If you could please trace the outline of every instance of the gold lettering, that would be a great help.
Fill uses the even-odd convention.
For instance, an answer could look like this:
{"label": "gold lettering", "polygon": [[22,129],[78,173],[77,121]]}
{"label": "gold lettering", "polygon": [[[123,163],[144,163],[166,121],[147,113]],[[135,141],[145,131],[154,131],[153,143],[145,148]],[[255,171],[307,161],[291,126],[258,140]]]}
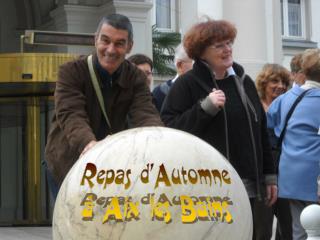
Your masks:
{"label": "gold lettering", "polygon": [[182,195],[181,197],[180,195],[181,209],[181,213],[182,211],[181,218],[182,222],[185,223],[193,223],[197,220],[197,216],[192,199],[188,196],[186,196]]}
{"label": "gold lettering", "polygon": [[119,202],[117,197],[113,197],[109,206],[107,206],[107,209],[103,218],[103,223],[107,222],[110,219],[108,218],[113,218],[117,221],[122,221],[122,216],[121,214]]}
{"label": "gold lettering", "polygon": [[163,183],[167,186],[171,186],[171,184],[168,178],[168,176],[165,168],[163,164],[162,163],[159,167],[159,171],[158,176],[156,180],[155,189],[158,187],[160,181],[161,182],[165,182]]}
{"label": "gold lettering", "polygon": [[[96,174],[96,172],[97,170],[95,165],[91,163],[87,163],[80,185],[84,185],[85,184],[85,180],[86,178],[91,189],[94,185],[90,179],[94,177]],[[86,174],[88,170],[90,174],[88,177]]]}

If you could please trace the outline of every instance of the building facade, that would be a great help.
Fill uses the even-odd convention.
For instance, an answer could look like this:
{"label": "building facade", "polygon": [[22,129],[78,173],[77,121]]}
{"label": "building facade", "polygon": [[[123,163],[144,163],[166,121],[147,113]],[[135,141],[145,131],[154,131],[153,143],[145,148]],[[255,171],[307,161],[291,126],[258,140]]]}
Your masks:
{"label": "building facade", "polygon": [[[265,62],[273,62],[283,64],[288,67],[288,63],[293,55],[307,48],[317,47],[320,40],[320,29],[318,25],[320,18],[319,14],[320,4],[319,0],[245,0],[241,1],[231,0],[129,0],[34,0],[18,1],[2,0],[0,10],[0,53],[15,52],[20,52],[20,36],[24,34],[24,29],[33,29],[66,32],[94,33],[99,19],[104,15],[115,12],[125,14],[132,20],[134,28],[134,47],[132,53],[140,52],[152,57],[152,37],[151,28],[155,23],[159,30],[179,32],[183,35],[190,26],[201,19],[205,15],[215,19],[227,19],[234,23],[239,31],[234,48],[235,60],[244,65],[250,75],[255,76]],[[59,47],[25,46],[26,51],[33,52],[64,52],[81,54],[89,52],[93,49],[86,47]]]}

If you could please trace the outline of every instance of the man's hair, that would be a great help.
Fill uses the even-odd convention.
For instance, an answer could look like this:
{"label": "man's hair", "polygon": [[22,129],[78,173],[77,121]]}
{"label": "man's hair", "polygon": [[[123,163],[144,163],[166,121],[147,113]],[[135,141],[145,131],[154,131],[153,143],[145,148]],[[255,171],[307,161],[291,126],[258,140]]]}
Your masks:
{"label": "man's hair", "polygon": [[112,15],[105,16],[101,19],[98,25],[96,32],[96,34],[99,34],[103,24],[107,24],[117,29],[126,30],[128,33],[128,38],[129,42],[132,42],[133,40],[133,28],[131,22],[128,17],[125,16],[120,14],[110,14]]}
{"label": "man's hair", "polygon": [[135,54],[133,55],[132,55],[127,59],[131,62],[136,65],[144,64],[146,63],[150,65],[152,71],[153,67],[153,63],[151,59],[147,56],[143,54]]}
{"label": "man's hair", "polygon": [[298,53],[300,54],[296,54],[291,60],[290,65],[291,72],[296,73],[300,72],[301,70],[302,54],[303,53]]}
{"label": "man's hair", "polygon": [[182,61],[189,61],[187,60],[191,61],[191,60],[188,56],[182,44],[180,44],[176,47],[175,51],[174,62],[176,66],[177,64],[177,62]]}
{"label": "man's hair", "polygon": [[309,80],[314,80],[312,81],[320,82],[320,49],[308,49],[306,50],[305,50],[302,56],[302,61],[301,63],[302,71]]}

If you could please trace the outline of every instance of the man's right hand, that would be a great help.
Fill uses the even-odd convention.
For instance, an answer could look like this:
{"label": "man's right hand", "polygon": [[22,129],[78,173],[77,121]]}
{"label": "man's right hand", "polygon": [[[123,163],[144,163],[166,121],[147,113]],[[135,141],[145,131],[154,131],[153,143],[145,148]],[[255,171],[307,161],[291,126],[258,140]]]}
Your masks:
{"label": "man's right hand", "polygon": [[224,92],[221,90],[216,90],[214,87],[212,91],[209,95],[210,101],[211,99],[212,104],[219,108],[223,108],[226,100]]}
{"label": "man's right hand", "polygon": [[85,147],[80,155],[81,158],[89,149],[91,149],[94,145],[98,144],[96,143],[98,142],[93,140],[89,142]]}

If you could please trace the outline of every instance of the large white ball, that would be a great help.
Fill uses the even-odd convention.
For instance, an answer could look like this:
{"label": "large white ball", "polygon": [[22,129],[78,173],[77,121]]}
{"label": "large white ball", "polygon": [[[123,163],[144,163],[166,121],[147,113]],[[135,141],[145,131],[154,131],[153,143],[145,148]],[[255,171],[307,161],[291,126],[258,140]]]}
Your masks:
{"label": "large white ball", "polygon": [[76,162],[66,177],[62,185],[56,201],[53,219],[53,240],[65,239],[69,240],[76,239],[120,239],[141,240],[154,239],[158,240],[175,239],[196,239],[247,240],[252,238],[252,218],[249,200],[245,189],[239,176],[230,164],[221,154],[208,144],[193,135],[173,129],[158,127],[147,127],[128,130],[108,137],[99,143]]}

